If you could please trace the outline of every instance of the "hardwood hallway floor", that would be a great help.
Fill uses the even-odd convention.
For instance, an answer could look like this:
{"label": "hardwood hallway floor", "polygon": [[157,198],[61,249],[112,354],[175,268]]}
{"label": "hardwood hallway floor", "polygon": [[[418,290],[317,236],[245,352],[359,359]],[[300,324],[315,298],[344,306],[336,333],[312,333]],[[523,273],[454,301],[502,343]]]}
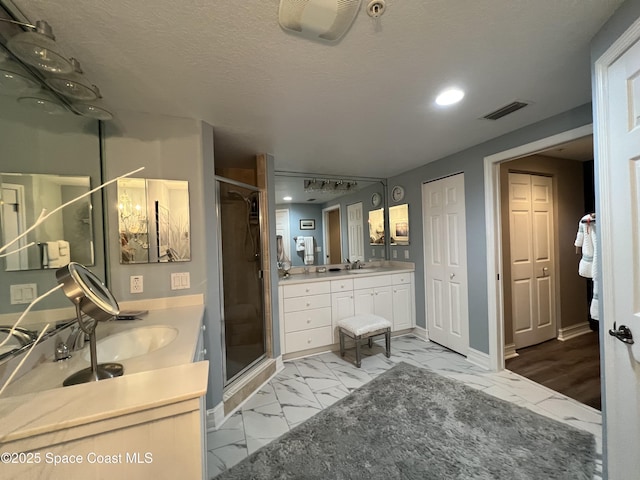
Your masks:
{"label": "hardwood hallway floor", "polygon": [[601,411],[600,371],[599,340],[597,332],[591,332],[563,342],[554,339],[541,344],[518,350],[519,356],[506,361],[506,368],[511,371]]}

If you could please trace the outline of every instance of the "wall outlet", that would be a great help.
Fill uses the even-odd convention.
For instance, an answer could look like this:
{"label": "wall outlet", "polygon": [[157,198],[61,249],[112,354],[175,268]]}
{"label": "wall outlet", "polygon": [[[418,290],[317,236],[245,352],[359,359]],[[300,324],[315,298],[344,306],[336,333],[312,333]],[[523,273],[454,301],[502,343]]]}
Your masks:
{"label": "wall outlet", "polygon": [[404,250],[404,258],[408,260],[409,258],[409,250]]}
{"label": "wall outlet", "polygon": [[394,249],[392,253],[392,257],[395,259],[397,259],[398,255],[397,254],[397,250]]}
{"label": "wall outlet", "polygon": [[17,284],[13,285],[10,285],[10,304],[28,304],[32,302],[37,296],[37,284]]}
{"label": "wall outlet", "polygon": [[171,289],[174,290],[182,289],[186,289],[190,288],[190,272],[184,272],[180,273],[171,273]]}
{"label": "wall outlet", "polygon": [[141,275],[137,275],[133,276],[130,276],[130,293],[135,294],[139,293],[143,293],[143,276]]}
{"label": "wall outlet", "polygon": [[371,252],[371,256],[374,257],[375,257],[375,249],[372,249]]}

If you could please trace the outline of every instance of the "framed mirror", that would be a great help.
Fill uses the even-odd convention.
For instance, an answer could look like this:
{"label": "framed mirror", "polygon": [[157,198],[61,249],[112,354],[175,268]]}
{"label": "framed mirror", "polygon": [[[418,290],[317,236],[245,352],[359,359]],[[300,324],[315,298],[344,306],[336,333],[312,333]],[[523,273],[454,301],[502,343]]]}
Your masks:
{"label": "framed mirror", "polygon": [[190,260],[190,219],[188,181],[156,179],[126,178],[118,181],[118,222],[119,228],[120,264],[177,262]]}
{"label": "framed mirror", "polygon": [[288,261],[293,266],[337,264],[342,263],[347,259],[352,261],[386,260],[386,251],[384,243],[369,246],[367,219],[371,208],[380,209],[385,203],[384,199],[385,185],[383,179],[288,172],[276,172],[275,181],[277,241],[280,246],[278,259],[280,263]]}
{"label": "framed mirror", "polygon": [[390,245],[409,245],[409,227],[408,204],[401,204],[389,208]]}
{"label": "framed mirror", "polygon": [[[5,271],[11,271],[57,268],[76,262],[86,265],[94,265],[94,251],[91,198],[86,197],[69,205],[49,218],[9,248],[5,263]],[[46,174],[0,173],[1,199],[2,206],[1,219],[2,236],[1,240],[4,245],[27,231],[37,220],[43,211],[50,212],[90,190],[90,178],[86,176],[71,176]],[[27,248],[29,243],[33,243],[33,247]]]}

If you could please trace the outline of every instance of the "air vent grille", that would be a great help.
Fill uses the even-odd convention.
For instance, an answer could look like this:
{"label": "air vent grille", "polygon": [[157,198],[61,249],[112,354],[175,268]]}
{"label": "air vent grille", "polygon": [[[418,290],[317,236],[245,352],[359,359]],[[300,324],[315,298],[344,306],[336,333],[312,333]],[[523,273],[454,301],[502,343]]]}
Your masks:
{"label": "air vent grille", "polygon": [[527,106],[529,104],[524,102],[515,101],[498,109],[484,116],[483,118],[491,120],[497,120]]}

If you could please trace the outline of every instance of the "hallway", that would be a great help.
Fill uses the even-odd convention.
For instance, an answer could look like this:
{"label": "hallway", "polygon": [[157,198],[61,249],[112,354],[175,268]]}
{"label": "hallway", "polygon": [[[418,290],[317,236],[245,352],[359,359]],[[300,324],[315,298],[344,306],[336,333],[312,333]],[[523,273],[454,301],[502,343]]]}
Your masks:
{"label": "hallway", "polygon": [[600,366],[599,341],[598,332],[591,332],[563,342],[555,339],[536,345],[518,350],[519,357],[506,360],[504,367],[511,371],[601,411]]}

